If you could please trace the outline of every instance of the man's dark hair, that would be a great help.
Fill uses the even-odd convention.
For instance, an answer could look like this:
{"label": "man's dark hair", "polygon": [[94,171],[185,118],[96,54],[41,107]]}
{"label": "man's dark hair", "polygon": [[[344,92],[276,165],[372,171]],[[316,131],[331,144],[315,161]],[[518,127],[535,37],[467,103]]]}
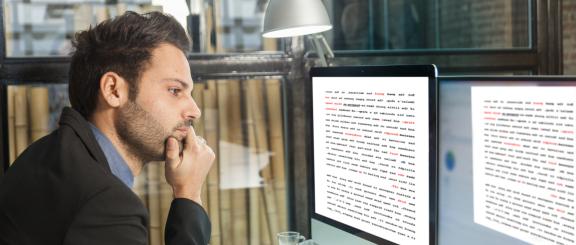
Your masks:
{"label": "man's dark hair", "polygon": [[96,108],[101,76],[107,72],[115,72],[129,82],[129,99],[133,101],[138,93],[138,82],[142,73],[151,57],[152,50],[162,43],[172,44],[187,54],[190,48],[190,42],[186,33],[182,26],[172,17],[159,12],[153,12],[142,14],[129,11],[122,15],[103,22],[87,30],[76,33],[72,44],[75,49],[72,54],[69,76],[69,96],[72,107],[79,112],[86,118],[90,117]]}

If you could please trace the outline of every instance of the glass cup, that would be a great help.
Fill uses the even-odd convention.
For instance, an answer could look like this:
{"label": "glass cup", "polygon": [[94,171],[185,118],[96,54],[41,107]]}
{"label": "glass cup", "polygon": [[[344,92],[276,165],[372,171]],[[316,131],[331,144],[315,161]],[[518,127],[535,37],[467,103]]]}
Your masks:
{"label": "glass cup", "polygon": [[309,239],[310,240],[306,240],[298,244],[301,245],[320,245],[313,240]]}
{"label": "glass cup", "polygon": [[305,240],[305,237],[301,235],[299,234],[301,233],[290,231],[286,231],[288,232],[281,232],[277,234],[279,245],[297,245],[301,242]]}

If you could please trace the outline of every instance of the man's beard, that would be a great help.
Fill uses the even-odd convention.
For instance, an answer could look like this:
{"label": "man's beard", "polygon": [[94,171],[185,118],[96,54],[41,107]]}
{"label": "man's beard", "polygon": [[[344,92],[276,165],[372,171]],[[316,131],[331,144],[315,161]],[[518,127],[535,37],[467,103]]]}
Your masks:
{"label": "man's beard", "polygon": [[171,136],[171,132],[167,132],[163,126],[149,113],[146,111],[134,101],[128,101],[126,105],[122,106],[114,123],[120,140],[125,146],[127,151],[144,163],[152,161],[162,161],[165,159],[164,152],[166,139]]}

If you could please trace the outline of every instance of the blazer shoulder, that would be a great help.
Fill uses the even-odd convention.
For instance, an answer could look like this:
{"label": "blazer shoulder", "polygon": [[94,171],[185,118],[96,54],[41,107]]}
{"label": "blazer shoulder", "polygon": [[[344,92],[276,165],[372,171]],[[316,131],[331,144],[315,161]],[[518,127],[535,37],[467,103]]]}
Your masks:
{"label": "blazer shoulder", "polygon": [[139,198],[122,185],[112,185],[91,196],[82,206],[74,218],[64,238],[64,244],[123,244],[127,245],[136,244],[147,244],[148,232],[147,233],[148,215],[146,209]]}

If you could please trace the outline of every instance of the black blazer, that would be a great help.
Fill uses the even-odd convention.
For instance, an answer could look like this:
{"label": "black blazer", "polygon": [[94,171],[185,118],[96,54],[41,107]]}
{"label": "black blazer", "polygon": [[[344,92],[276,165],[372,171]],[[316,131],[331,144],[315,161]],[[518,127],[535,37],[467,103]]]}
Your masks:
{"label": "black blazer", "polygon": [[[58,129],[29,146],[17,159],[0,181],[0,245],[40,244],[44,245],[69,244],[116,244],[127,245],[148,243],[148,213],[141,201],[133,191],[112,174],[106,159],[86,121],[79,113],[70,108],[65,108],[62,113]],[[189,199],[174,199],[171,205],[165,232],[166,244],[207,244],[211,233],[209,217],[201,206]]]}

